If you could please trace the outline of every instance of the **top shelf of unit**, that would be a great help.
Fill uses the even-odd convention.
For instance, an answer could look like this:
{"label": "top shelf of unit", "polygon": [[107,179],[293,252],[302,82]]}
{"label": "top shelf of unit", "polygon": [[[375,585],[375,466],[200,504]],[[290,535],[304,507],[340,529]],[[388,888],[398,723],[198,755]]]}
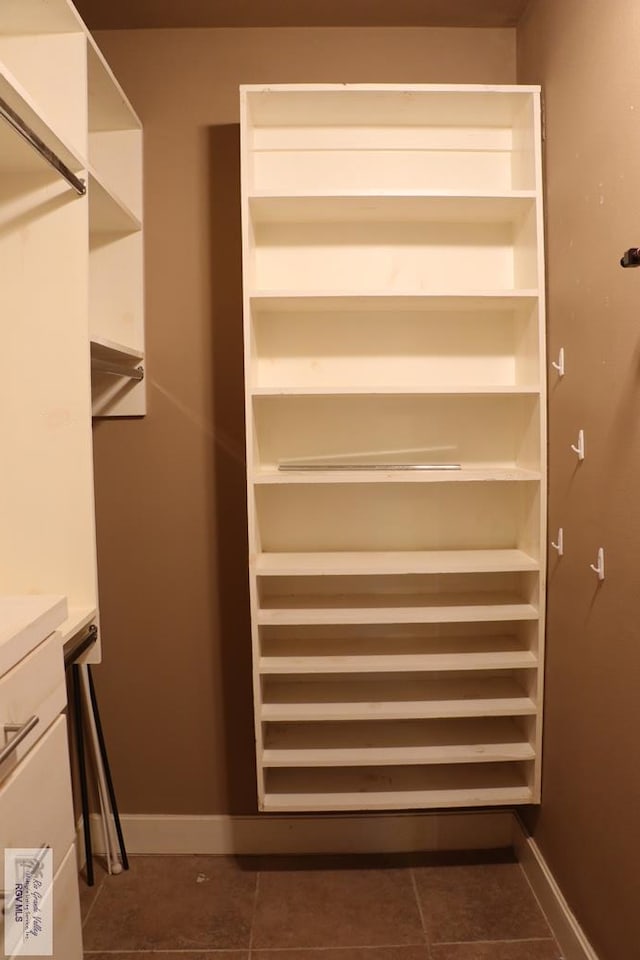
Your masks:
{"label": "top shelf of unit", "polygon": [[344,222],[377,222],[381,221],[466,223],[470,222],[491,223],[518,222],[531,210],[537,195],[532,189],[497,193],[451,193],[437,192],[339,193],[306,195],[256,194],[249,197],[250,212],[255,223]]}
{"label": "top shelf of unit", "polygon": [[540,86],[482,85],[382,85],[360,84],[310,85],[242,86],[241,90],[247,99],[250,124],[254,126],[312,126],[329,125],[360,126],[366,125],[383,126],[509,126],[514,124],[523,108],[539,94]]}

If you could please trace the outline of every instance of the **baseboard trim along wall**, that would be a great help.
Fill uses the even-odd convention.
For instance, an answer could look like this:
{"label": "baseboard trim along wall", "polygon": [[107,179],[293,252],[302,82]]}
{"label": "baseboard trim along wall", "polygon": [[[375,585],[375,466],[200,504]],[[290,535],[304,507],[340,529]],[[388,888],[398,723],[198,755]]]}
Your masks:
{"label": "baseboard trim along wall", "polygon": [[513,814],[513,848],[534,893],[555,935],[565,960],[598,960],[598,957],[570,908],[548,865],[535,841],[529,836],[518,816]]}
{"label": "baseboard trim along wall", "polygon": [[[123,815],[121,819],[128,854],[184,854],[231,855],[349,853],[403,853],[482,849],[513,848],[518,859],[559,943],[565,960],[599,960],[568,905],[537,845],[528,835],[518,816],[510,810],[476,812],[419,813],[366,815],[231,816],[193,816]],[[92,838],[95,853],[104,854],[103,830],[100,815],[91,816]],[[82,820],[77,825],[77,847],[80,863],[84,863]]]}
{"label": "baseboard trim along wall", "polygon": [[[512,847],[513,815],[510,810],[467,813],[287,816],[273,815],[241,816],[165,816],[123,815],[121,821],[128,852],[134,854],[206,854],[213,855],[355,853],[417,852],[460,849],[488,849]],[[104,852],[103,835],[100,816],[94,813],[91,818],[94,849],[99,853]],[[82,830],[78,829],[78,849],[82,847]]]}

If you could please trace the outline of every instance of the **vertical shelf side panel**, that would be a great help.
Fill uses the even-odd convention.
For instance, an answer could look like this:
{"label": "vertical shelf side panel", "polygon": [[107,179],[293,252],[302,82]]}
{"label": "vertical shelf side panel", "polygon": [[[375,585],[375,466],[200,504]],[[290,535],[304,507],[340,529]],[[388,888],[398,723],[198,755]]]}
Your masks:
{"label": "vertical shelf side panel", "polygon": [[247,93],[241,89],[240,96],[241,176],[241,205],[244,351],[246,448],[250,610],[251,617],[254,715],[258,808],[263,811],[265,800],[265,771],[262,764],[263,746],[263,728],[261,720],[262,700],[262,682],[259,669],[261,653],[261,639],[258,624],[258,612],[259,602],[255,560],[262,548],[260,531],[257,519],[256,491],[252,479],[255,475],[257,456],[251,390],[253,384],[255,343],[251,305],[254,278],[255,238],[249,210],[249,199],[253,183],[253,133],[251,105]]}

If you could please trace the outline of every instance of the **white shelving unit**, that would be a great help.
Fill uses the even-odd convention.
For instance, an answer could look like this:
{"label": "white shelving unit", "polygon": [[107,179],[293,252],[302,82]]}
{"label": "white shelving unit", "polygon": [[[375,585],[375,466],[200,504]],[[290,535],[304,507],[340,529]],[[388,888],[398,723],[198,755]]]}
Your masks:
{"label": "white shelving unit", "polygon": [[[92,411],[105,415],[144,413],[144,386],[126,376],[91,375],[92,356],[127,370],[144,361],[141,252],[141,126],[69,0],[6,0],[0,8],[0,97],[3,102],[0,123],[0,312],[3,318],[3,342],[0,357],[0,399],[5,413],[0,428],[3,457],[0,506],[0,592],[4,594],[60,594],[68,597],[69,615],[60,630],[66,641],[98,618],[91,423]],[[76,189],[15,128],[25,124],[77,180]],[[87,659],[100,659],[100,645],[95,645]]]}
{"label": "white shelving unit", "polygon": [[546,442],[544,378],[544,316],[539,91],[536,87],[309,85],[241,88],[245,346],[249,536],[259,808],[270,811],[388,809],[528,803],[539,801],[544,623]]}
{"label": "white shelving unit", "polygon": [[129,370],[139,368],[144,358],[143,244],[142,223],[142,131],[140,123],[99,50],[90,36],[87,48],[88,62],[88,148],[89,170],[89,311],[91,354],[94,365],[92,388],[94,416],[138,416],[146,413],[146,389],[144,380],[121,378],[99,371],[100,361]]}

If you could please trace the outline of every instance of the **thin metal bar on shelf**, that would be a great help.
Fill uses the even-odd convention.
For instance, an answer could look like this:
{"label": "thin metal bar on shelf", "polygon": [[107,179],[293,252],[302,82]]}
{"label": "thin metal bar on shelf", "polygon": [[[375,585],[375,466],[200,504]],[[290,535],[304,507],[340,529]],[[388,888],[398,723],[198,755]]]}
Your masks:
{"label": "thin metal bar on shelf", "polygon": [[0,98],[0,117],[5,120],[8,124],[60,174],[79,195],[86,194],[86,185],[85,181],[77,177],[67,166],[2,98]]}
{"label": "thin metal bar on shelf", "polygon": [[407,471],[430,471],[447,470],[452,471],[461,469],[461,464],[449,463],[349,463],[305,463],[287,462],[278,464],[279,471]]}
{"label": "thin metal bar on shelf", "polygon": [[93,370],[104,373],[111,374],[137,381],[141,381],[144,377],[144,371],[141,366],[131,367],[101,359],[92,357],[91,364]]}

